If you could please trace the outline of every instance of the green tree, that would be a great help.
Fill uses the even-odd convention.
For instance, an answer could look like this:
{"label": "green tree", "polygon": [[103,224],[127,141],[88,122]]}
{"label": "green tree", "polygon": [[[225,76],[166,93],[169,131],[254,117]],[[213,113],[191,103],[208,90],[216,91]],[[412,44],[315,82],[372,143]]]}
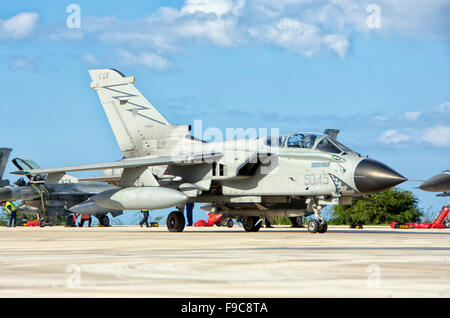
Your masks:
{"label": "green tree", "polygon": [[405,223],[406,222],[418,222],[423,215],[422,210],[418,208],[418,198],[412,192],[396,188],[392,188],[383,192],[366,196],[368,198],[376,202],[376,203],[360,200],[353,200],[353,205],[349,206],[334,206],[332,210],[332,215],[329,224],[343,224],[362,223],[366,225],[373,224],[389,224],[393,222]]}

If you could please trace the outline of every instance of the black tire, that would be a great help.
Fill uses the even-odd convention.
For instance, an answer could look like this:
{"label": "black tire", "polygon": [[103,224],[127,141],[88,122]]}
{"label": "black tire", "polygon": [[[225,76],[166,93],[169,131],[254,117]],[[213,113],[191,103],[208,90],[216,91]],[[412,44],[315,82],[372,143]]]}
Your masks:
{"label": "black tire", "polygon": [[223,227],[227,226],[228,220],[229,219],[222,218],[220,222],[220,226],[225,226]]}
{"label": "black tire", "polygon": [[231,219],[232,218],[228,219],[227,223],[227,227],[230,228],[232,228],[234,224],[233,220]]}
{"label": "black tire", "polygon": [[245,217],[243,223],[244,230],[247,232],[258,232],[262,224],[259,217]]}
{"label": "black tire", "polygon": [[324,221],[323,223],[319,224],[318,234],[319,233],[325,233],[327,231],[328,225],[327,227],[327,222]]}
{"label": "black tire", "polygon": [[168,215],[167,222],[167,226],[169,231],[172,232],[182,232],[184,229],[185,225],[185,221],[184,214],[178,211],[173,211]]}
{"label": "black tire", "polygon": [[110,225],[110,221],[109,217],[105,214],[98,217],[98,218],[100,225],[104,226],[108,226]]}
{"label": "black tire", "polygon": [[66,225],[70,227],[73,227],[75,225],[73,217],[73,215],[68,215],[66,218]]}
{"label": "black tire", "polygon": [[446,228],[450,228],[450,222],[447,222],[445,225]]}
{"label": "black tire", "polygon": [[39,219],[39,226],[41,227],[45,227],[46,224],[42,218],[40,221]]}
{"label": "black tire", "polygon": [[302,226],[303,221],[303,217],[301,216],[297,216],[299,217],[291,217],[289,218],[294,228],[301,228]]}
{"label": "black tire", "polygon": [[308,231],[311,233],[317,233],[319,229],[319,222],[316,220],[315,219],[311,220],[308,224]]}

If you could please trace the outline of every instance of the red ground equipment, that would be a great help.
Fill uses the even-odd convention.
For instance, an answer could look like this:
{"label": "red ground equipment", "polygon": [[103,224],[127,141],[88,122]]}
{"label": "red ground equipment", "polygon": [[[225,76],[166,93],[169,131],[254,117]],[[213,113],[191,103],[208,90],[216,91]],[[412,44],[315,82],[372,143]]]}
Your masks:
{"label": "red ground equipment", "polygon": [[424,229],[435,228],[446,228],[450,226],[449,219],[448,221],[448,216],[450,211],[449,206],[444,206],[441,212],[438,217],[434,219],[432,223],[411,223],[401,224],[397,222],[395,222],[391,223],[390,227],[393,228],[420,228]]}
{"label": "red ground equipment", "polygon": [[24,226],[31,227],[38,227],[39,225],[39,220],[32,220],[30,221],[31,220],[27,221],[24,225]]}
{"label": "red ground equipment", "polygon": [[221,220],[223,215],[219,214],[210,213],[209,212],[207,221],[202,220],[196,221],[198,222],[194,223],[194,226],[207,226],[220,225]]}

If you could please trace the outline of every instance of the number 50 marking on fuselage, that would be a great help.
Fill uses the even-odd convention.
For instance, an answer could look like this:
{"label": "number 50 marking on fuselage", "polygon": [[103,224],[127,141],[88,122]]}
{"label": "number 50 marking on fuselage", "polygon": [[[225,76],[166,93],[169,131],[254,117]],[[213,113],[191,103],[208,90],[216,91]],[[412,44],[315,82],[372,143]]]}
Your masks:
{"label": "number 50 marking on fuselage", "polygon": [[304,176],[305,184],[306,185],[316,185],[329,184],[329,178],[328,174],[308,174]]}

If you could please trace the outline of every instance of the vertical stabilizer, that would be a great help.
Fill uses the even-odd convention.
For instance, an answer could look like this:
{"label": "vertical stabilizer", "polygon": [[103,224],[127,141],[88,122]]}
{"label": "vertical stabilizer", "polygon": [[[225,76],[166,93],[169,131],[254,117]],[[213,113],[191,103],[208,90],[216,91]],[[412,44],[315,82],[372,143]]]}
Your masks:
{"label": "vertical stabilizer", "polygon": [[125,157],[132,157],[159,154],[170,149],[170,147],[189,133],[188,126],[174,126],[169,123],[143,95],[138,91],[134,85],[134,76],[130,77],[126,77],[117,70],[109,69],[100,69],[98,70],[88,70],[92,80],[91,86],[97,93],[120,148]]}
{"label": "vertical stabilizer", "polygon": [[8,160],[12,149],[8,148],[0,148],[0,181],[3,177],[4,171],[5,171]]}

